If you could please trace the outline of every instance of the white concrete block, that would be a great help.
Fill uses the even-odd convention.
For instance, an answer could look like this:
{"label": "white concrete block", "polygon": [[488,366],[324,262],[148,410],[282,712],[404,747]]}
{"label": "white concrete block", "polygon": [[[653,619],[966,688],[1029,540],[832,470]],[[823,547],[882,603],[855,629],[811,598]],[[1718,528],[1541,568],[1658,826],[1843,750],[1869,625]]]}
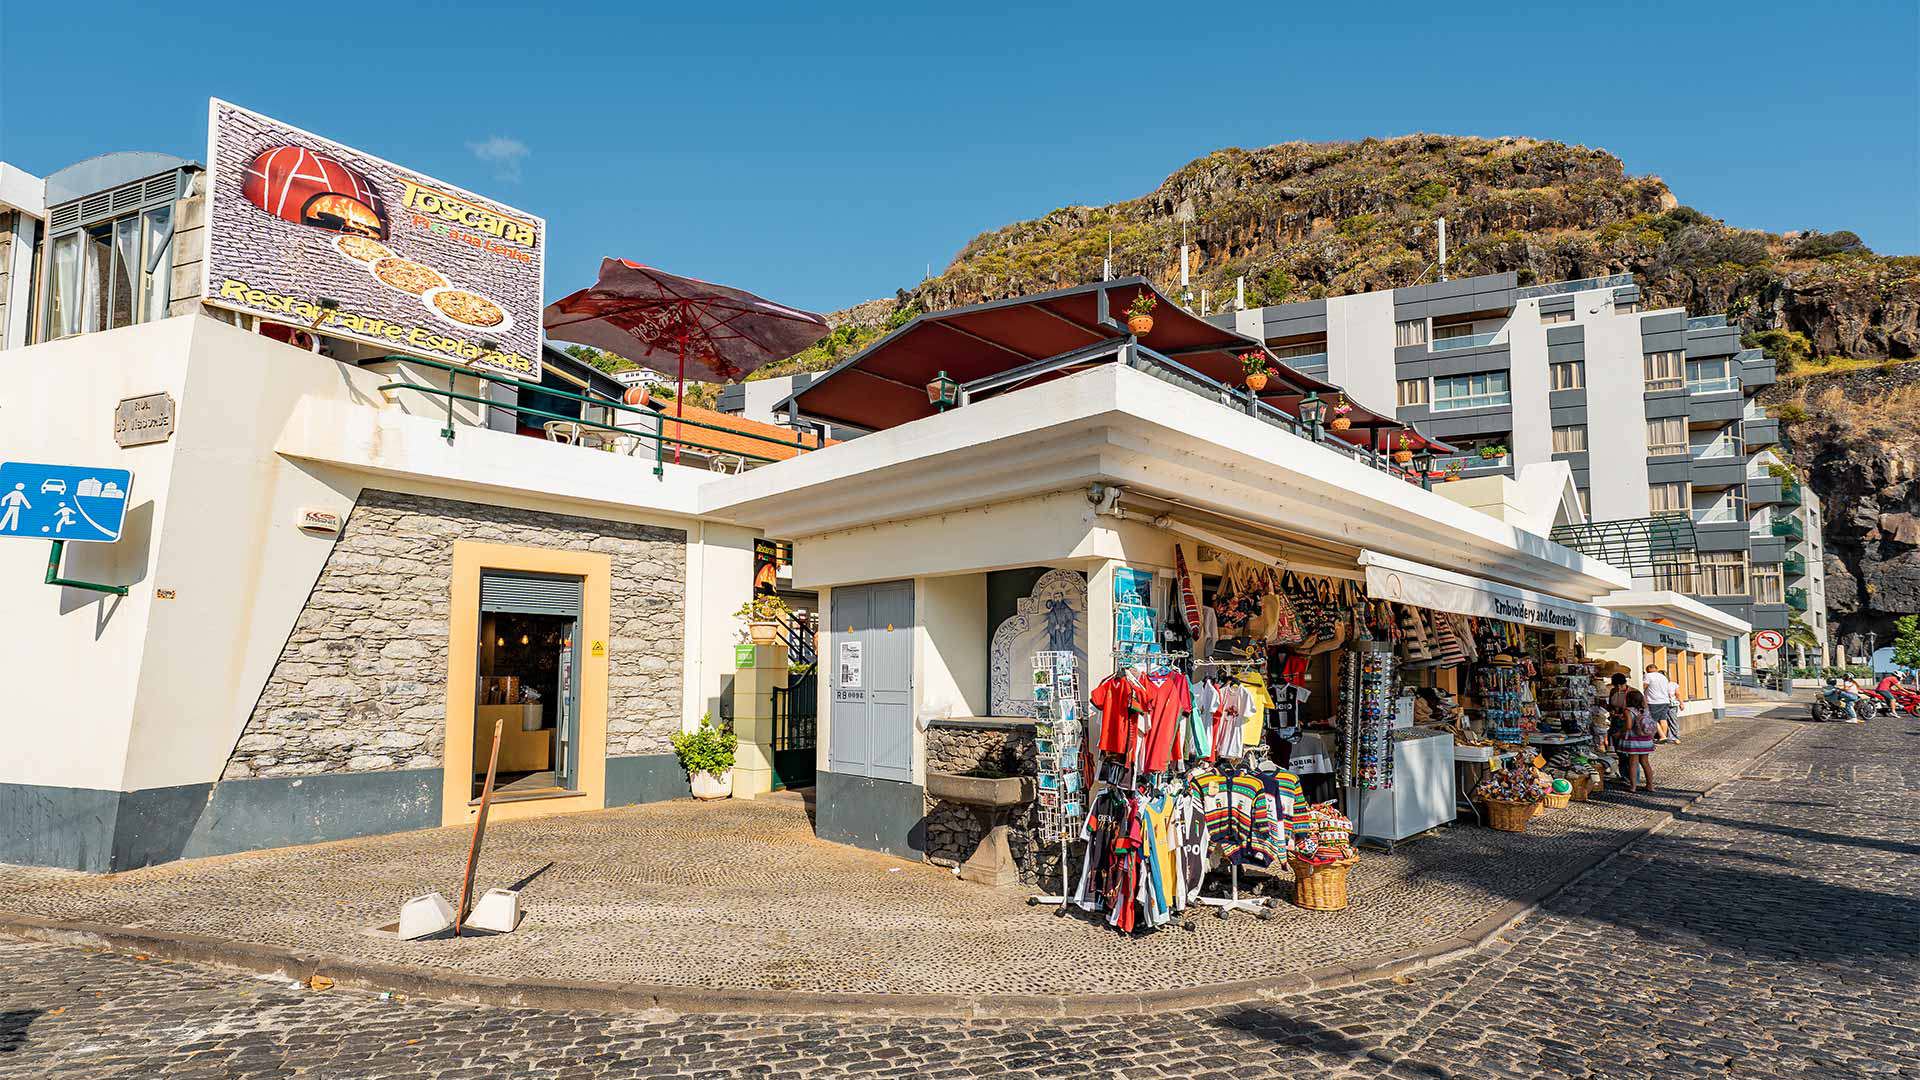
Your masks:
{"label": "white concrete block", "polygon": [[463,926],[502,933],[512,932],[517,926],[520,914],[517,890],[495,888],[487,891],[474,906]]}
{"label": "white concrete block", "polygon": [[403,940],[413,940],[429,936],[452,927],[455,916],[453,905],[438,891],[426,895],[413,898],[403,905],[398,925],[398,937]]}

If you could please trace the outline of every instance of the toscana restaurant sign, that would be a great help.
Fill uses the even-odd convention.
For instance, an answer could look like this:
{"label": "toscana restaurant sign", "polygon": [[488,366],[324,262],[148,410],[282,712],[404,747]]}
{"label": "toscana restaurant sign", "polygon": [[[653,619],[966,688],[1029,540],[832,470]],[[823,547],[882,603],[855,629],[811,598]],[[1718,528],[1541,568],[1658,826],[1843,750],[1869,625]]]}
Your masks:
{"label": "toscana restaurant sign", "polygon": [[217,99],[211,101],[206,302],[402,352],[537,378],[546,228],[542,219]]}

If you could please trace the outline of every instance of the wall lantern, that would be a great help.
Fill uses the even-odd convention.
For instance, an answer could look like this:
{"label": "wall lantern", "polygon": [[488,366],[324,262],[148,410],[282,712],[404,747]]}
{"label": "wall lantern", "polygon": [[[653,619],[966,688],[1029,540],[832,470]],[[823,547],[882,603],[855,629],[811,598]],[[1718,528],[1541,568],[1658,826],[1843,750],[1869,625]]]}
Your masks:
{"label": "wall lantern", "polygon": [[1308,395],[1300,401],[1296,411],[1300,420],[1312,427],[1316,441],[1320,435],[1320,429],[1326,418],[1327,406],[1319,397],[1317,391],[1310,391]]}
{"label": "wall lantern", "polygon": [[1415,451],[1412,460],[1412,465],[1419,475],[1422,488],[1431,491],[1431,472],[1434,462],[1434,454],[1430,443],[1423,445]]}
{"label": "wall lantern", "polygon": [[957,403],[959,386],[943,369],[935,378],[926,385],[929,403],[936,407],[937,411],[943,412]]}

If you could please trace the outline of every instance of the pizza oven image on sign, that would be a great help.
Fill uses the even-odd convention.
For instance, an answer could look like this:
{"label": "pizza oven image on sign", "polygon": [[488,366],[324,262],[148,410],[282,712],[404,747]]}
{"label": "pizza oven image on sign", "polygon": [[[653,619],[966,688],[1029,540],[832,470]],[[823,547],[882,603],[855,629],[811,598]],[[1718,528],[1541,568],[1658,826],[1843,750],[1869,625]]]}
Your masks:
{"label": "pizza oven image on sign", "polygon": [[249,167],[243,187],[244,198],[264,211],[290,222],[375,239],[385,239],[386,221],[377,196],[364,178],[337,159],[295,146],[283,145],[261,152]]}

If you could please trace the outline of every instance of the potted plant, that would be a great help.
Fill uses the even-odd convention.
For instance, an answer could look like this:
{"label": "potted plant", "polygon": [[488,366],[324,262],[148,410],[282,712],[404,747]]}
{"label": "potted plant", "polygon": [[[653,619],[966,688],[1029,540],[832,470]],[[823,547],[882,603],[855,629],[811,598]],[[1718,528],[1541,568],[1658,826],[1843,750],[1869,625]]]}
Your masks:
{"label": "potted plant", "polygon": [[777,595],[769,593],[757,593],[733,614],[747,624],[742,639],[756,645],[771,645],[777,641],[779,626],[790,618],[793,609]]}
{"label": "potted plant", "polygon": [[1333,418],[1329,423],[1330,430],[1343,431],[1349,429],[1352,425],[1352,421],[1349,415],[1354,407],[1345,397],[1344,392],[1336,396],[1336,402],[1331,410]]}
{"label": "potted plant", "polygon": [[1480,448],[1479,455],[1483,460],[1494,460],[1505,456],[1509,452],[1504,445],[1495,444]]}
{"label": "potted plant", "polygon": [[1257,393],[1264,389],[1267,382],[1270,366],[1268,356],[1262,350],[1252,350],[1241,354],[1238,358],[1245,374],[1245,383],[1249,390]]}
{"label": "potted plant", "polygon": [[1398,464],[1405,465],[1411,463],[1413,455],[1411,439],[1405,431],[1399,434],[1396,447],[1392,455],[1393,460]]}
{"label": "potted plant", "polygon": [[1456,460],[1446,464],[1443,482],[1453,482],[1461,479],[1464,466],[1464,462]]}
{"label": "potted plant", "polygon": [[698,730],[672,735],[670,742],[681,765],[687,772],[693,797],[704,800],[727,798],[731,795],[731,771],[734,765],[738,738],[731,730],[716,729],[711,722],[711,713],[703,714]]}
{"label": "potted plant", "polygon": [[1127,308],[1127,325],[1130,332],[1137,336],[1142,336],[1151,332],[1154,323],[1152,313],[1157,304],[1156,298],[1145,290],[1139,290]]}

